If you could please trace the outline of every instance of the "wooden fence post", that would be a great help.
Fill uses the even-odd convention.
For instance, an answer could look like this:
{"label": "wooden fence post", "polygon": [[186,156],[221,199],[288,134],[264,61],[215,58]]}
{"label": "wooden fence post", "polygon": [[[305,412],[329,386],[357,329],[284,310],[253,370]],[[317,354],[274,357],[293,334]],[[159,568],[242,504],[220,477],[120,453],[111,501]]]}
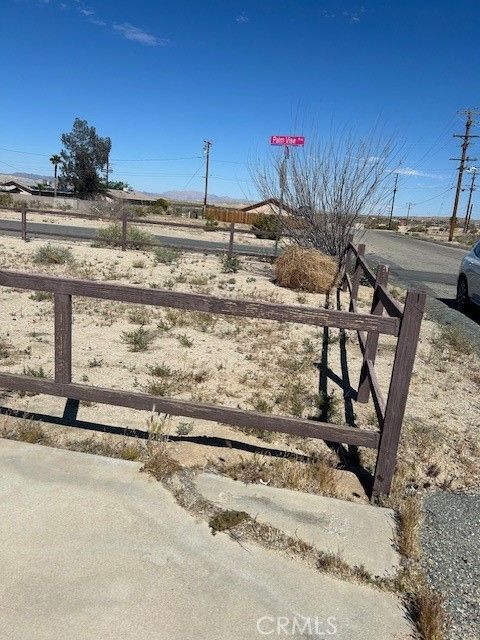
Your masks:
{"label": "wooden fence post", "polygon": [[22,205],[21,214],[21,232],[22,240],[26,242],[27,240],[27,209],[26,204]]}
{"label": "wooden fence post", "polygon": [[54,293],[54,329],[55,351],[55,382],[68,384],[71,383],[72,369],[72,297],[68,294]]}
{"label": "wooden fence post", "polygon": [[353,235],[349,235],[347,246],[345,253],[345,262],[343,267],[342,290],[344,293],[347,289],[347,283],[345,278],[346,274],[350,271],[351,265],[352,251],[350,245],[353,244]]}
{"label": "wooden fence post", "polygon": [[122,219],[122,251],[126,251],[127,245],[127,212],[123,210]]}
{"label": "wooden fence post", "polygon": [[350,307],[350,311],[354,310],[353,309],[353,303],[357,302],[358,293],[362,271],[362,267],[359,260],[359,257],[363,257],[365,253],[365,244],[359,244],[357,248],[357,257],[355,265],[355,269],[352,278],[352,287]]}
{"label": "wooden fence post", "polygon": [[375,471],[372,496],[376,497],[389,492],[394,474],[399,440],[408,394],[418,342],[426,298],[426,294],[422,292],[409,291],[406,298],[395,355],[385,414],[384,426],[381,435]]}
{"label": "wooden fence post", "polygon": [[235,226],[235,222],[231,222],[230,225],[229,247],[228,251],[228,255],[231,259],[233,257],[234,247],[234,242]]}
{"label": "wooden fence post", "polygon": [[[378,346],[379,333],[375,331],[369,331],[365,345],[365,349],[358,387],[357,402],[362,403],[367,403],[370,395],[370,386],[368,376],[368,370],[367,361],[370,360],[374,365]],[[388,281],[389,270],[386,265],[379,265],[377,272],[371,310],[371,314],[376,315],[382,315],[384,308],[378,292],[378,287],[381,285],[386,286]]]}

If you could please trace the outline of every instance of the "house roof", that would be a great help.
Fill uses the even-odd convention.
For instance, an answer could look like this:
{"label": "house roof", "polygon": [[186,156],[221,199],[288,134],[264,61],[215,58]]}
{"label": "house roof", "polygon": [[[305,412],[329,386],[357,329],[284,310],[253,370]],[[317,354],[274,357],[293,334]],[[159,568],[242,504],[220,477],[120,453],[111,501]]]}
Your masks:
{"label": "house roof", "polygon": [[113,198],[118,200],[133,201],[142,201],[154,202],[158,199],[151,195],[141,192],[133,190],[126,191],[122,190],[112,189],[108,189],[108,194]]}
{"label": "house roof", "polygon": [[38,184],[38,180],[36,180],[29,178],[16,176],[8,174],[0,174],[0,186],[17,186],[28,189],[36,188]]}
{"label": "house roof", "polygon": [[[280,203],[278,199],[274,198],[270,198],[247,206],[242,209],[244,212],[253,211],[267,205],[271,205],[275,207],[280,208]],[[283,203],[281,208],[289,213],[292,213],[292,209],[287,204]]]}

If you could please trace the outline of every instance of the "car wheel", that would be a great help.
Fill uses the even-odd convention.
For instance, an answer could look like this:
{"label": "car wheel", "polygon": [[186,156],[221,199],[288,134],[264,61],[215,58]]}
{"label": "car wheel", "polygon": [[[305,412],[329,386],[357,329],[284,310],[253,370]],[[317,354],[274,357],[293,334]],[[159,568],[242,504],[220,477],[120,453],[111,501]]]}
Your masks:
{"label": "car wheel", "polygon": [[465,277],[461,277],[458,282],[457,289],[456,304],[457,310],[461,311],[465,311],[469,306],[470,301],[468,294],[468,286],[467,281]]}

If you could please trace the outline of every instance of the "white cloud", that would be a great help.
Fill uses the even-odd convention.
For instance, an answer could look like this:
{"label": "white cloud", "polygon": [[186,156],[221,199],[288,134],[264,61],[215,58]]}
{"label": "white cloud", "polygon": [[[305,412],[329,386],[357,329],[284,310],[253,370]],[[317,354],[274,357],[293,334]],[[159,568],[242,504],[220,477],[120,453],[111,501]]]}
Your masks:
{"label": "white cloud", "polygon": [[249,18],[244,14],[242,14],[236,17],[236,22],[239,24],[244,24],[248,22],[249,20]]}
{"label": "white cloud", "polygon": [[438,174],[434,174],[420,171],[410,167],[406,166],[407,167],[399,167],[393,172],[401,175],[410,176],[422,177],[436,179],[444,179],[444,176]]}
{"label": "white cloud", "polygon": [[95,12],[93,10],[81,8],[79,11],[81,14],[87,17],[94,15]]}
{"label": "white cloud", "polygon": [[134,41],[147,46],[166,46],[169,40],[161,39],[127,22],[120,24],[114,24],[113,29],[123,37],[128,40]]}

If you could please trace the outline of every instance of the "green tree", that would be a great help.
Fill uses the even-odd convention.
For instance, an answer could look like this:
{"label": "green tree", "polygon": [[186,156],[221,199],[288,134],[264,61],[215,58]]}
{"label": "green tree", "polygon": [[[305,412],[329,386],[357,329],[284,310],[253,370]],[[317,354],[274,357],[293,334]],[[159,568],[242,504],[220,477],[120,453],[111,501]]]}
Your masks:
{"label": "green tree", "polygon": [[62,158],[57,154],[53,154],[50,158],[50,162],[53,164],[54,168],[54,197],[58,196],[57,195],[58,181],[57,177],[58,173],[58,165],[62,163]]}
{"label": "green tree", "polygon": [[98,136],[95,127],[89,125],[87,121],[76,118],[71,132],[62,134],[61,139],[64,148],[61,152],[62,165],[60,182],[63,188],[70,188],[81,198],[88,199],[103,191],[105,187],[99,175],[107,164],[111,146],[111,139]]}

